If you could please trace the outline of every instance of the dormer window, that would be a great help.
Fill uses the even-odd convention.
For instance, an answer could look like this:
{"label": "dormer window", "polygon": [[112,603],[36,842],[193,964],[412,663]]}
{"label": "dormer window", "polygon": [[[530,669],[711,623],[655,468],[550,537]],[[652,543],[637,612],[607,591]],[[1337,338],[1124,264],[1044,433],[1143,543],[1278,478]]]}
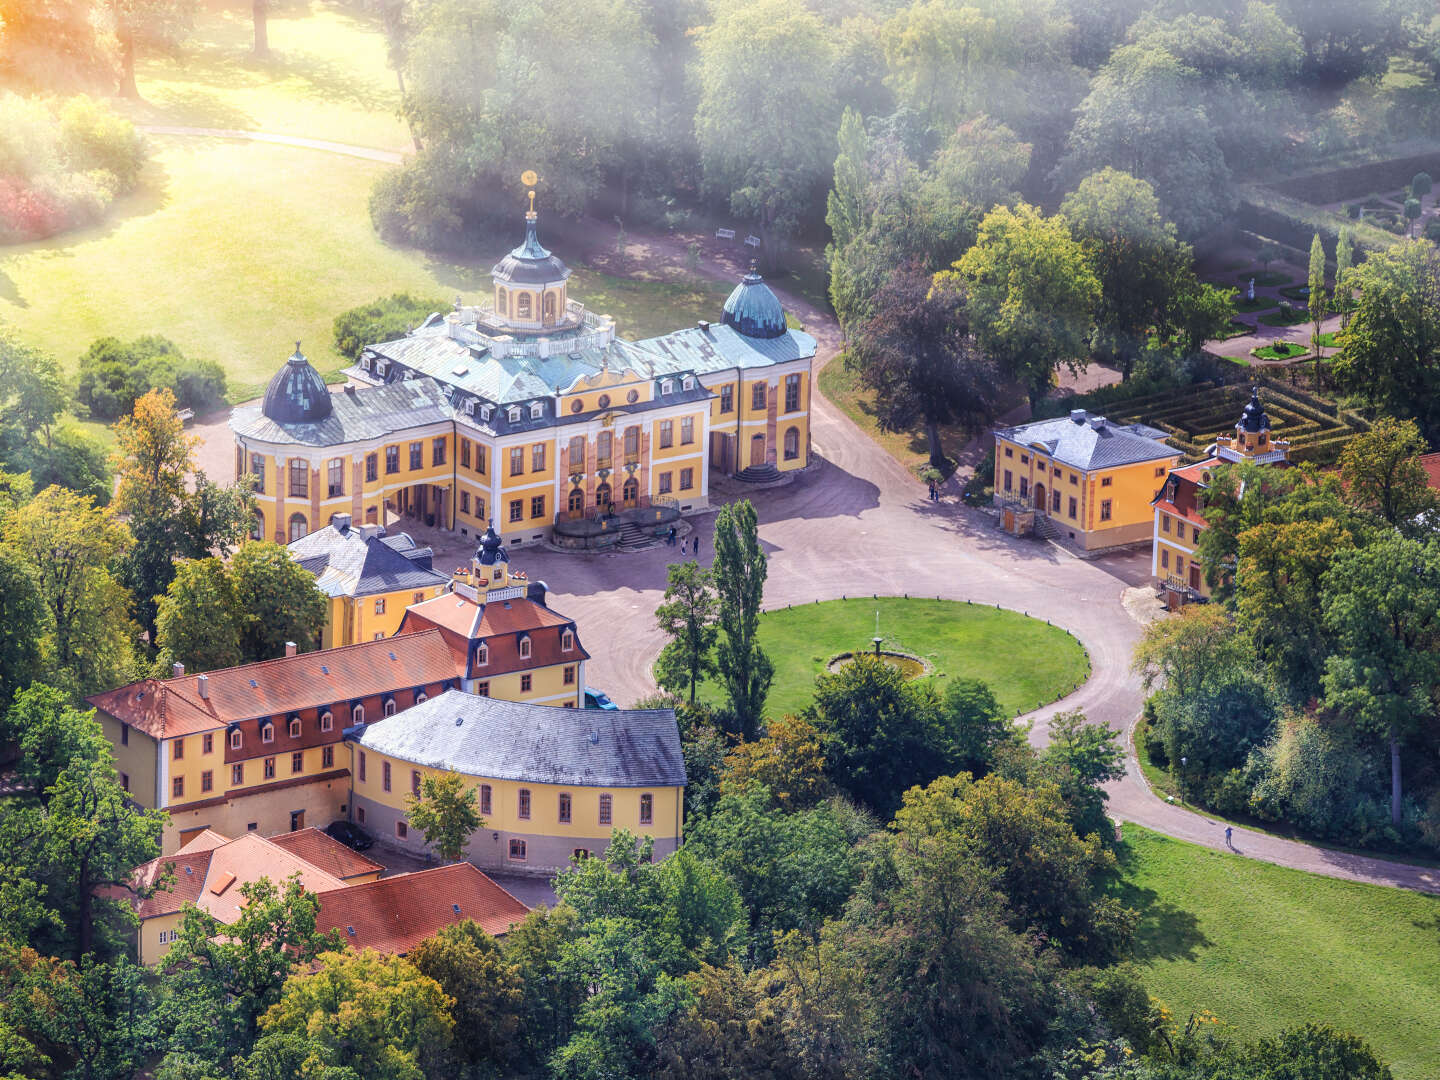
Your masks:
{"label": "dormer window", "polygon": [[396,711],[396,704],[394,698],[390,697],[384,701],[384,716],[389,717],[393,716]]}
{"label": "dormer window", "polygon": [[386,359],[377,359],[375,369],[377,374],[384,375],[388,371],[389,363]]}
{"label": "dormer window", "polygon": [[518,423],[521,418],[521,408],[518,406],[512,406],[508,411],[508,419],[510,423]]}
{"label": "dormer window", "polygon": [[237,728],[231,730],[229,741],[230,748],[233,750],[238,750],[242,748],[243,744],[243,734],[241,730]]}
{"label": "dormer window", "polygon": [[533,402],[530,407],[530,415],[532,419],[538,419],[543,416],[544,406],[542,402]]}
{"label": "dormer window", "polygon": [[263,743],[270,743],[274,741],[274,727],[273,723],[267,721],[261,728],[261,737]]}
{"label": "dormer window", "polygon": [[568,652],[573,650],[574,644],[574,636],[573,631],[567,629],[562,632],[561,639],[561,648],[563,652]]}
{"label": "dormer window", "polygon": [[488,643],[482,642],[477,646],[475,662],[477,666],[484,666],[488,665]]}
{"label": "dormer window", "polygon": [[465,414],[473,416],[475,409],[476,403],[475,399],[468,399],[465,403],[464,408]]}
{"label": "dormer window", "polygon": [[529,659],[531,656],[531,638],[527,635],[519,638],[519,656],[523,659]]}
{"label": "dormer window", "polygon": [[661,391],[662,395],[670,395],[673,391],[673,380],[667,379],[661,381]]}
{"label": "dormer window", "polygon": [[489,421],[492,415],[493,410],[493,406],[487,404],[481,405],[481,417],[483,421]]}
{"label": "dormer window", "polygon": [[319,718],[319,724],[321,732],[328,732],[332,730],[333,726],[333,716],[330,710],[323,711]]}
{"label": "dormer window", "polygon": [[363,704],[358,704],[352,707],[352,724],[357,725],[365,723],[365,710]]}
{"label": "dormer window", "polygon": [[694,390],[695,381],[693,377],[687,376],[682,381],[682,386],[685,391]]}
{"label": "dormer window", "polygon": [[371,361],[369,356],[362,356],[360,359],[360,367],[364,370],[369,371],[371,367]]}
{"label": "dormer window", "polygon": [[301,721],[298,717],[291,720],[288,728],[290,738],[297,738],[301,737],[302,731],[302,725]]}

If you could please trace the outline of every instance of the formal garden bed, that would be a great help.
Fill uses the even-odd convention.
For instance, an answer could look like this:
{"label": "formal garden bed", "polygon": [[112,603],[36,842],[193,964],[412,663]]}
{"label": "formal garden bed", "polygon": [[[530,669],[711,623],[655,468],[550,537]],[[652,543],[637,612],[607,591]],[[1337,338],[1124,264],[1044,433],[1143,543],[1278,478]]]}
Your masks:
{"label": "formal garden bed", "polygon": [[1286,327],[1309,321],[1310,314],[1304,305],[1296,306],[1291,305],[1289,301],[1282,301],[1277,311],[1259,316],[1258,322],[1264,325],[1275,327]]}
{"label": "formal garden bed", "polygon": [[1277,361],[1294,360],[1308,355],[1310,351],[1306,346],[1295,342],[1278,341],[1269,345],[1250,349],[1250,354],[1260,360]]}
{"label": "formal garden bed", "polygon": [[1277,307],[1278,301],[1275,297],[1258,296],[1252,300],[1242,295],[1236,296],[1235,307],[1236,312],[1249,313],[1271,310]]}
{"label": "formal garden bed", "polygon": [[[977,678],[986,682],[1007,712],[1013,715],[1056,701],[1081,685],[1090,675],[1090,660],[1083,646],[1068,632],[1022,613],[966,602],[916,598],[863,596],[765,611],[760,621],[759,642],[774,665],[775,673],[766,711],[772,717],[798,712],[810,704],[816,679],[841,652],[872,652],[878,610],[882,651],[909,655],[930,669],[928,675],[942,693],[947,681],[958,677]],[[722,699],[718,685],[712,683],[702,688],[702,696],[713,703]]]}
{"label": "formal garden bed", "polygon": [[1293,274],[1285,271],[1273,271],[1265,270],[1243,272],[1237,276],[1243,289],[1253,280],[1256,287],[1289,286],[1294,280]]}

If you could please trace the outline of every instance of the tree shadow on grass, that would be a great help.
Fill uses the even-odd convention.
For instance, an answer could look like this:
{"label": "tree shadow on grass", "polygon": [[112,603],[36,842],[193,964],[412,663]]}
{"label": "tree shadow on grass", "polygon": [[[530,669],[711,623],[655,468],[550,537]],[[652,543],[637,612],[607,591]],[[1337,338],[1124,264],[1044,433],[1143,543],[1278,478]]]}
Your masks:
{"label": "tree shadow on grass", "polygon": [[1197,960],[1200,950],[1213,944],[1201,930],[1194,914],[1160,898],[1154,890],[1137,885],[1126,872],[1134,865],[1134,858],[1127,847],[1122,845],[1118,850],[1119,872],[1111,881],[1107,891],[1124,905],[1135,910],[1139,917],[1136,925],[1133,958],[1140,963],[1156,960]]}

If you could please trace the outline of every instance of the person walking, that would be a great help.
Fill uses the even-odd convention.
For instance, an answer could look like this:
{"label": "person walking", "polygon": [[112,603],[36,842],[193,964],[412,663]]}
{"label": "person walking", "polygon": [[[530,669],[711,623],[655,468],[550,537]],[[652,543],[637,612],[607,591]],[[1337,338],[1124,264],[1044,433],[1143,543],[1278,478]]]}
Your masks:
{"label": "person walking", "polygon": [[1233,827],[1227,826],[1225,830],[1225,840],[1227,848],[1233,850],[1233,843],[1232,839],[1233,835]]}
{"label": "person walking", "polygon": [[930,481],[928,488],[929,500],[935,502],[937,498],[937,490],[934,483]]}
{"label": "person walking", "polygon": [[693,540],[693,551],[698,560],[700,550],[700,539],[698,535],[696,535]]}

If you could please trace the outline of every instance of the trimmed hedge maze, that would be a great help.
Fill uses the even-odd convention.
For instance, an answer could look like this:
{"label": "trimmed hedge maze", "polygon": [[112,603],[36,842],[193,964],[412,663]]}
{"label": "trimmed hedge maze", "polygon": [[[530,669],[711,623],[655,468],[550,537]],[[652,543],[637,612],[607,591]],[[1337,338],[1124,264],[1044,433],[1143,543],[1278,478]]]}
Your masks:
{"label": "trimmed hedge maze", "polygon": [[[1168,442],[1192,461],[1203,459],[1207,447],[1221,434],[1230,434],[1250,397],[1249,383],[1239,383],[1218,387],[1207,385],[1180,392],[1170,391],[1113,401],[1104,410],[1106,416],[1119,423],[1140,422],[1167,432]],[[1271,422],[1274,438],[1290,440],[1290,460],[1330,464],[1337,460],[1346,441],[1370,426],[1364,418],[1323,398],[1266,380],[1259,380],[1261,398]]]}

